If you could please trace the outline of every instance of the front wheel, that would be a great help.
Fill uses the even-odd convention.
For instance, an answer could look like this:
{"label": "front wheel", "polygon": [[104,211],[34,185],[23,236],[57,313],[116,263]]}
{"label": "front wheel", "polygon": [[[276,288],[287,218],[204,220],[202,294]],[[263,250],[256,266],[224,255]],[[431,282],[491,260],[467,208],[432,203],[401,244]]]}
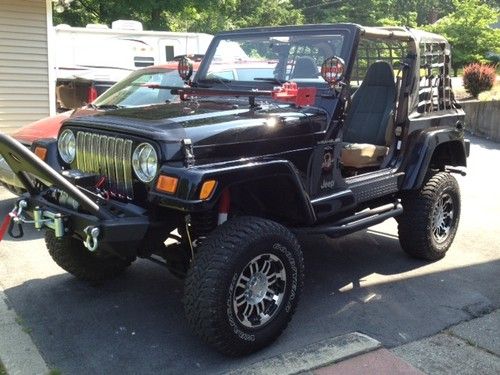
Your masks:
{"label": "front wheel", "polygon": [[297,241],[291,232],[278,223],[263,219],[251,217],[241,217],[230,220],[216,229],[201,245],[194,263],[186,276],[184,303],[187,319],[193,331],[200,335],[203,340],[224,354],[234,356],[251,353],[269,344],[277,338],[286,327],[295,310],[303,284],[304,276],[303,256]]}
{"label": "front wheel", "polygon": [[429,260],[437,260],[443,258],[451,245],[457,232],[460,215],[460,193],[458,184],[455,178],[446,172],[438,172],[428,177],[420,190],[408,192],[404,195],[402,201],[404,212],[398,219],[398,228],[400,244],[405,252],[414,257]]}

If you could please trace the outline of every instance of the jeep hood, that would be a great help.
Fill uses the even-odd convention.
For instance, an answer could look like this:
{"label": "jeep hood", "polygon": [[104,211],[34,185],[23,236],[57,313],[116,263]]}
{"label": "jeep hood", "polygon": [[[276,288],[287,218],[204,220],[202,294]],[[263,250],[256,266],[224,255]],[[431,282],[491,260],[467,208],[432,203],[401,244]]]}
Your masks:
{"label": "jeep hood", "polygon": [[[215,156],[222,149],[233,148],[237,145],[243,146],[252,143],[256,146],[260,142],[266,143],[286,138],[302,137],[320,132],[326,128],[326,113],[319,109],[311,107],[300,108],[290,105],[267,105],[257,108],[241,107],[225,102],[202,101],[198,102],[190,102],[170,103],[145,107],[125,108],[95,114],[91,116],[72,118],[65,122],[64,126],[77,127],[85,131],[100,131],[149,139],[158,142],[161,146],[166,159],[181,159],[180,146],[182,139],[191,139],[195,149],[195,156]],[[240,157],[249,154],[246,150]]]}

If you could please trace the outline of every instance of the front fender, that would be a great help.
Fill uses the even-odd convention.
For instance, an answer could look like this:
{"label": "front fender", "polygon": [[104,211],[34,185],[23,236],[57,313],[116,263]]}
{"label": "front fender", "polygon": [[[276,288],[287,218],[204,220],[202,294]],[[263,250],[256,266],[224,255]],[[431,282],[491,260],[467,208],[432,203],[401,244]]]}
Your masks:
{"label": "front fender", "polygon": [[414,131],[408,138],[408,143],[403,154],[400,166],[399,171],[405,173],[405,177],[402,186],[402,190],[408,190],[420,188],[430,167],[438,152],[444,151],[446,148],[447,154],[443,153],[442,161],[445,165],[462,166],[466,167],[466,160],[467,154],[466,145],[463,136],[463,131],[458,129],[442,128],[434,128]]}
{"label": "front fender", "polygon": [[[158,200],[161,205],[171,208],[188,212],[205,211],[213,208],[217,203],[224,189],[247,182],[273,178],[285,178],[289,183],[289,188],[297,192],[298,201],[290,204],[296,204],[303,215],[304,222],[309,224],[317,220],[309,197],[296,169],[291,162],[284,160],[256,160],[242,159],[236,161],[198,166],[190,168],[181,168],[165,165],[160,169],[160,174],[176,177],[179,179],[176,195],[170,195],[153,190],[150,193],[150,198]],[[202,184],[207,180],[217,180],[217,185],[211,197],[207,200],[203,201],[198,198]]]}

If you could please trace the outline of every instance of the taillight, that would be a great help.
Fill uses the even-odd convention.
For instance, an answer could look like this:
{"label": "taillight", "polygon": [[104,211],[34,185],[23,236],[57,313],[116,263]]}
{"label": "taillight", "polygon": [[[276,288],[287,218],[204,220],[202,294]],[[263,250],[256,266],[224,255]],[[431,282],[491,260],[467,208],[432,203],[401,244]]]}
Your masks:
{"label": "taillight", "polygon": [[87,103],[92,103],[96,98],[97,100],[98,95],[97,90],[95,87],[96,86],[90,85],[87,91]]}

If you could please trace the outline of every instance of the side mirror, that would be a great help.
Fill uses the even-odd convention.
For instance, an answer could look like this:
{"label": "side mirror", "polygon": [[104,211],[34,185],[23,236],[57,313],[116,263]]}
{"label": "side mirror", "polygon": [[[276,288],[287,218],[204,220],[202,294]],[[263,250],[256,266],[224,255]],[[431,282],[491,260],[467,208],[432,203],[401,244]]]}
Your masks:
{"label": "side mirror", "polygon": [[188,58],[187,57],[183,57],[179,60],[178,67],[178,73],[181,78],[186,82],[189,80],[193,73],[193,65],[192,61]]}
{"label": "side mirror", "polygon": [[344,78],[345,68],[345,63],[340,57],[334,56],[332,57],[326,58],[321,67],[321,76],[330,86],[334,86]]}

